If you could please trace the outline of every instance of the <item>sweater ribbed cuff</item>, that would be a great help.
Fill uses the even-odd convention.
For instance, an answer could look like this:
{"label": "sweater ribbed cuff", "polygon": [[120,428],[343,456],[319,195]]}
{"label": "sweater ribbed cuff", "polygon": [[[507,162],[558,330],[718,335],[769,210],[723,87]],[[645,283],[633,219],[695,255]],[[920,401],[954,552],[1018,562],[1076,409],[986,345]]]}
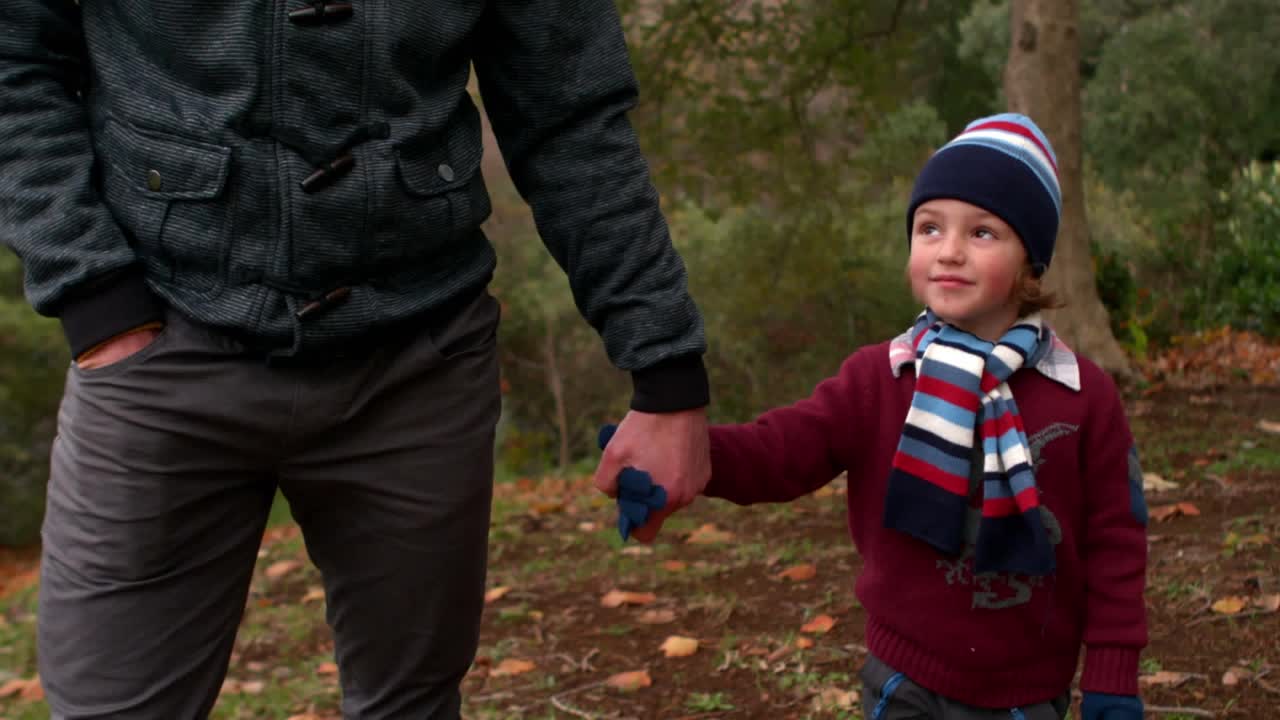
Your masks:
{"label": "sweater ribbed cuff", "polygon": [[636,411],[652,413],[674,412],[704,407],[710,403],[709,383],[702,356],[697,354],[669,358],[649,367],[632,372],[633,396],[630,407]]}
{"label": "sweater ribbed cuff", "polygon": [[78,358],[86,351],[109,339],[150,322],[163,319],[163,306],[146,285],[140,269],[131,269],[96,281],[65,301],[59,314],[65,336],[70,347],[72,358]]}
{"label": "sweater ribbed cuff", "polygon": [[1086,648],[1084,666],[1080,682],[1080,691],[1123,695],[1138,695],[1139,649],[1128,647],[1091,647]]}

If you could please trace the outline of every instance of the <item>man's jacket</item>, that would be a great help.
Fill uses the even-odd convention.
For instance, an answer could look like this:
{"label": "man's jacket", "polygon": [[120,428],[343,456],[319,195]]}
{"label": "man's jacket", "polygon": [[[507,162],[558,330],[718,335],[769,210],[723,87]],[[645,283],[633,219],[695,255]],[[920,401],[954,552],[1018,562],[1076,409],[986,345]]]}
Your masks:
{"label": "man's jacket", "polygon": [[600,332],[612,362],[635,373],[640,405],[670,410],[705,380],[703,328],[627,114],[638,94],[613,0],[357,0],[349,1],[0,0],[0,239],[23,260],[28,298],[38,313],[60,317],[74,353],[157,317],[164,305],[281,354],[324,352],[369,330],[389,329],[479,291],[492,276],[496,254],[478,227],[491,211],[481,172],[481,123],[466,88],[473,63],[483,101],[514,184],[532,207],[541,237],[566,273],[581,314]]}

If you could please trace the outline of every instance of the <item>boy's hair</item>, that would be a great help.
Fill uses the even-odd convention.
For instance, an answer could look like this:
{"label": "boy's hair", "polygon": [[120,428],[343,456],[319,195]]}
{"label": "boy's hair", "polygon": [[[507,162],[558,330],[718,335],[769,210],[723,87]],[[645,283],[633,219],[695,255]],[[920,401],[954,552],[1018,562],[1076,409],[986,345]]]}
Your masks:
{"label": "boy's hair", "polygon": [[964,201],[993,213],[1010,225],[1021,239],[1029,258],[1031,272],[1038,277],[1047,269],[1052,258],[1061,211],[1061,198],[1057,175],[1057,160],[1049,141],[1031,119],[1019,114],[1005,113],[973,121],[955,138],[934,153],[916,179],[907,210],[907,231],[910,244],[915,211],[920,205],[932,199],[947,198]]}
{"label": "boy's hair", "polygon": [[1029,262],[1020,268],[1015,278],[1012,294],[1018,303],[1018,317],[1022,318],[1038,311],[1062,308],[1066,305],[1058,297],[1056,293],[1047,290],[1044,286],[1043,277],[1035,273],[1032,266]]}

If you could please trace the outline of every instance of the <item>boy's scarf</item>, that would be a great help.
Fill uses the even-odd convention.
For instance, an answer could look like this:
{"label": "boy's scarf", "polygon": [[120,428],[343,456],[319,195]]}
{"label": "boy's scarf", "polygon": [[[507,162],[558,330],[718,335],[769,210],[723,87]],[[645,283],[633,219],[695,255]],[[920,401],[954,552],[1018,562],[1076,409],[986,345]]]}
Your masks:
{"label": "boy's scarf", "polygon": [[922,539],[945,553],[956,556],[963,548],[972,461],[975,457],[975,435],[979,434],[984,458],[982,510],[975,551],[975,572],[1013,572],[1045,576],[1054,570],[1054,551],[1041,518],[1030,450],[1022,421],[1006,380],[1021,367],[1032,365],[1053,340],[1038,314],[1021,319],[993,344],[940,320],[928,309],[918,317],[911,334],[917,363],[915,391],[889,477],[884,524]]}

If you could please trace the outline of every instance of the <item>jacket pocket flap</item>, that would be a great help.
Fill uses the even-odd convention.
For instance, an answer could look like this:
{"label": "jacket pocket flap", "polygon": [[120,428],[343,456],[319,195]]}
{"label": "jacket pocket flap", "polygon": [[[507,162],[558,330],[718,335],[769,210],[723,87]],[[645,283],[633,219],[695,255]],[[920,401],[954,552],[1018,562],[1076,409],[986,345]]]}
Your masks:
{"label": "jacket pocket flap", "polygon": [[414,148],[403,146],[397,149],[397,170],[401,181],[412,194],[428,196],[443,193],[466,185],[479,169],[482,152],[481,144],[477,143],[473,145],[467,144],[452,151],[446,147]]}
{"label": "jacket pocket flap", "polygon": [[104,162],[138,192],[157,199],[212,199],[220,193],[228,177],[231,148],[129,126],[115,119],[106,123],[98,151]]}

